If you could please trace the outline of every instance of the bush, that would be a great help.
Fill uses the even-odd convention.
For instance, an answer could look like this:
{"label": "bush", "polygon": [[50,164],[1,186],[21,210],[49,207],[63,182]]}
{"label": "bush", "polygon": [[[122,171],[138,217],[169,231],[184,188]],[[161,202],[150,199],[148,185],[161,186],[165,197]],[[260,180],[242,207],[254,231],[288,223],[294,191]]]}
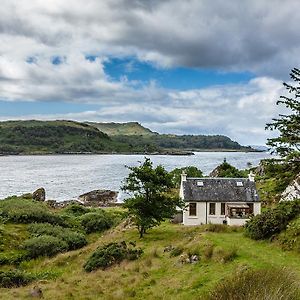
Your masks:
{"label": "bush", "polygon": [[90,209],[78,204],[69,204],[64,210],[63,208],[63,212],[69,215],[76,216],[81,216],[87,213],[91,212],[91,209]]}
{"label": "bush", "polygon": [[87,244],[87,241],[84,234],[76,232],[70,229],[64,228],[60,226],[56,226],[49,224],[45,223],[41,224],[35,223],[36,224],[31,224],[28,229],[31,234],[36,237],[45,235],[52,236],[56,237],[66,242],[68,246],[67,250],[74,250],[80,248],[81,248]]}
{"label": "bush", "polygon": [[295,250],[300,253],[300,216],[299,218],[295,220],[288,224],[286,231],[283,232],[279,235],[278,240],[282,246],[284,250]]}
{"label": "bush", "polygon": [[44,236],[35,237],[25,241],[24,245],[24,249],[28,251],[28,254],[29,258],[36,258],[40,256],[48,256],[50,257],[58,253],[68,250],[68,244],[64,241],[61,239],[57,237],[46,235],[42,235]]}
{"label": "bush", "polygon": [[170,257],[175,257],[181,255],[183,252],[183,248],[181,247],[177,247],[173,248],[170,252]]}
{"label": "bush", "polygon": [[0,271],[0,287],[5,288],[9,288],[22,286],[27,284],[31,282],[34,278],[20,271],[16,270],[11,270],[9,271]]}
{"label": "bush", "polygon": [[125,259],[134,260],[140,257],[143,252],[140,248],[136,249],[132,247],[133,248],[128,248],[128,247],[125,241],[118,243],[110,243],[101,247],[97,248],[95,252],[90,256],[84,266],[85,271],[90,272],[98,268],[105,269],[115,264],[120,262]]}
{"label": "bush", "polygon": [[112,227],[114,223],[113,219],[105,211],[101,210],[97,211],[99,212],[93,212],[85,214],[81,217],[81,224],[84,229],[87,232],[85,233],[100,232],[106,230]]}
{"label": "bush", "polygon": [[286,228],[288,223],[297,216],[300,215],[300,199],[295,201],[283,202],[278,204],[276,208],[267,210],[261,214],[251,218],[245,225],[245,234],[249,237],[256,240],[262,239],[266,239],[271,237],[275,234],[279,233]]}
{"label": "bush", "polygon": [[212,300],[250,300],[259,299],[263,300],[272,299],[286,299],[295,300],[300,299],[300,287],[298,278],[291,272],[286,269],[270,268],[271,269],[247,270],[234,274],[236,275],[231,276],[217,284],[216,288],[211,293],[209,299]]}
{"label": "bush", "polygon": [[45,222],[53,224],[64,225],[65,223],[64,219],[60,216],[51,212],[47,206],[43,203],[32,200],[15,197],[13,197],[0,201],[0,217],[5,218],[9,221],[15,223],[24,223],[26,224],[34,222]]}

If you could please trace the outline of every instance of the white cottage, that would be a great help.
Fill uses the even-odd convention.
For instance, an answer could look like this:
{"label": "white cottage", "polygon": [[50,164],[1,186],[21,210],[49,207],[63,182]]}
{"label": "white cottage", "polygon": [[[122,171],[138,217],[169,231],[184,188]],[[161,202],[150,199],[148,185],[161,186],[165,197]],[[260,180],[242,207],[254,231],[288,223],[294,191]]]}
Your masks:
{"label": "white cottage", "polygon": [[251,215],[256,215],[261,213],[261,205],[256,188],[254,180],[254,176],[250,173],[249,178],[187,178],[187,175],[183,173],[181,176],[180,197],[187,203],[186,208],[183,212],[183,225],[196,225],[212,223],[215,224],[244,225]]}

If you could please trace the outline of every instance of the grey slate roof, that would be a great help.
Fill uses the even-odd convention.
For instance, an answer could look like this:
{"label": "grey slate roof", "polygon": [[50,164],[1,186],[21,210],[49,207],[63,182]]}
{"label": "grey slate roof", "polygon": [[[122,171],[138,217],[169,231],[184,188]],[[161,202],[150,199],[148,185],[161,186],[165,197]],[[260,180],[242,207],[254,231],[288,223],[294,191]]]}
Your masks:
{"label": "grey slate roof", "polygon": [[[258,195],[255,185],[255,182],[249,180],[245,178],[187,178],[187,180],[183,182],[183,199],[187,202],[191,201],[196,202],[260,202]],[[199,181],[203,182],[203,186],[198,186],[197,183]],[[242,182],[244,186],[237,186],[237,182]]]}

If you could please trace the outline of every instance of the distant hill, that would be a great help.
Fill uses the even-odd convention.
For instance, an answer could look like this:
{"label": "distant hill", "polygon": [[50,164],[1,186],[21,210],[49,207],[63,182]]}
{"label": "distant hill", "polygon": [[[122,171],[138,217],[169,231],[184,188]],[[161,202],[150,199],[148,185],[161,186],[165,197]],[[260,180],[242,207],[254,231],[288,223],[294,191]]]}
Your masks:
{"label": "distant hill", "polygon": [[41,121],[31,120],[29,121],[12,121],[0,122],[0,154],[32,154],[75,153],[83,153],[87,152],[97,153],[110,152],[118,150],[123,150],[128,151],[126,144],[125,147],[120,143],[112,141],[108,135],[87,124],[71,121]]}
{"label": "distant hill", "polygon": [[201,135],[184,135],[180,136],[155,133],[136,122],[122,123],[83,123],[65,120],[59,121],[44,121],[30,120],[28,121],[10,121],[0,122],[0,154],[53,154],[57,153],[61,154],[74,153],[132,153],[155,154],[192,154],[193,151],[255,151],[251,148],[242,146],[238,143],[233,141],[228,137],[220,135],[213,135],[209,136]]}
{"label": "distant hill", "polygon": [[158,133],[152,132],[150,129],[143,127],[139,122],[115,123],[114,122],[108,123],[88,122],[85,123],[96,128],[110,136],[121,135],[130,135],[128,136],[137,135],[141,135],[145,136],[154,135]]}

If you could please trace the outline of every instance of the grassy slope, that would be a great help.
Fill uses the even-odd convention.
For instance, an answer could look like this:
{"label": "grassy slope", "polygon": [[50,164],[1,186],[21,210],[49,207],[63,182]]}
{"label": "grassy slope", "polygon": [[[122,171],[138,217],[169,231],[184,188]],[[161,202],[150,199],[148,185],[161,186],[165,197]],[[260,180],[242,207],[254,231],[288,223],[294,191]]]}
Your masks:
{"label": "grassy slope", "polygon": [[[51,259],[41,259],[20,265],[23,269],[36,272],[47,271],[51,274],[57,274],[56,280],[45,280],[33,283],[29,286],[16,289],[0,289],[1,296],[6,299],[26,299],[30,287],[37,285],[43,289],[45,299],[171,299],[202,299],[208,291],[212,289],[218,281],[246,265],[258,268],[266,268],[272,265],[288,267],[300,275],[299,255],[293,252],[284,252],[278,247],[271,243],[254,241],[244,237],[242,232],[219,233],[205,232],[203,227],[187,227],[165,223],[159,227],[151,230],[142,241],[137,238],[137,232],[132,229],[124,230],[121,226],[102,235],[94,235],[90,237],[94,242],[83,249],[59,255]],[[145,253],[139,261],[124,262],[105,271],[100,270],[90,273],[85,273],[82,267],[87,258],[97,246],[108,242],[122,240],[137,240],[137,245],[142,247]],[[230,249],[233,245],[237,247],[238,256],[234,261],[223,264],[213,259],[209,260],[201,259],[200,263],[183,265],[178,262],[179,257],[170,258],[168,253],[163,252],[164,247],[169,245],[180,246],[191,248],[208,242],[212,242],[216,246],[225,249]]]}
{"label": "grassy slope", "polygon": [[117,123],[111,122],[113,123],[102,123],[92,122],[88,122],[86,123],[97,128],[101,131],[111,136],[118,135],[130,135],[128,136],[135,135],[147,135],[145,136],[157,134],[153,132],[149,129],[144,127],[140,124],[137,122]]}

